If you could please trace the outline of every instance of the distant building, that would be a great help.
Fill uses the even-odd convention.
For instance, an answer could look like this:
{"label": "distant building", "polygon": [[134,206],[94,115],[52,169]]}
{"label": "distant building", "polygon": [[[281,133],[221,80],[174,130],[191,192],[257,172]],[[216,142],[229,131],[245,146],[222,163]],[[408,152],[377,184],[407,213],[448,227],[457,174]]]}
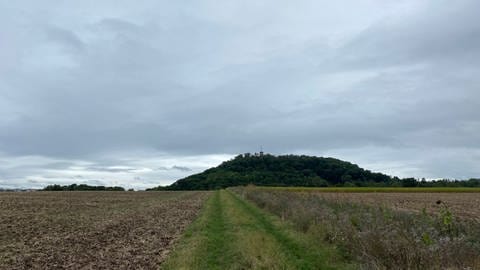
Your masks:
{"label": "distant building", "polygon": [[262,151],[258,152],[260,153],[254,153],[254,156],[259,157],[260,157],[264,156],[264,152]]}

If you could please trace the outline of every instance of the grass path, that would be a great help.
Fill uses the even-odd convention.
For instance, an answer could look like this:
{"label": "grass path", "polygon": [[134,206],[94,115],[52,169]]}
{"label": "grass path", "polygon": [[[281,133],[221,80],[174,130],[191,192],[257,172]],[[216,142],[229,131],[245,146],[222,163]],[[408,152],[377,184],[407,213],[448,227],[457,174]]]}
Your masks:
{"label": "grass path", "polygon": [[229,191],[222,190],[216,192],[207,202],[199,219],[191,225],[167,261],[162,265],[162,269],[343,269],[347,268],[335,251],[308,240],[305,235],[296,232],[277,218],[267,213]]}

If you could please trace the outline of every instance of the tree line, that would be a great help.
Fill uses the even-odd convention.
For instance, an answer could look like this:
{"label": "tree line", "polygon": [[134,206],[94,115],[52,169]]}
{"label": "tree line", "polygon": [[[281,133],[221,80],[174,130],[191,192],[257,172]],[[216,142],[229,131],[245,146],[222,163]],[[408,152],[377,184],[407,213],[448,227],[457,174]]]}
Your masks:
{"label": "tree line", "polygon": [[49,185],[44,188],[43,191],[124,191],[126,190],[122,187],[116,186],[111,187],[107,186],[92,186],[84,184],[76,184],[66,185],[62,186],[62,185],[55,184],[53,185]]}

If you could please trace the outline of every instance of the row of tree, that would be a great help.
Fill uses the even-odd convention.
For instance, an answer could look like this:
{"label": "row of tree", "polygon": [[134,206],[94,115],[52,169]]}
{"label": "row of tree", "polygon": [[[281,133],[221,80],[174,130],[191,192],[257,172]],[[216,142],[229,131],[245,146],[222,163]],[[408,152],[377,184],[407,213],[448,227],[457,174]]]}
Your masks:
{"label": "row of tree", "polygon": [[92,186],[84,184],[74,184],[62,186],[62,185],[55,184],[53,185],[49,185],[47,186],[42,190],[47,191],[124,191],[126,190],[122,187],[116,186],[111,187],[105,186]]}
{"label": "row of tree", "polygon": [[402,186],[407,187],[480,187],[480,179],[474,178],[472,178],[468,180],[453,180],[449,179],[431,180],[428,181],[424,178],[420,180],[413,178],[405,178],[407,179],[402,179]]}

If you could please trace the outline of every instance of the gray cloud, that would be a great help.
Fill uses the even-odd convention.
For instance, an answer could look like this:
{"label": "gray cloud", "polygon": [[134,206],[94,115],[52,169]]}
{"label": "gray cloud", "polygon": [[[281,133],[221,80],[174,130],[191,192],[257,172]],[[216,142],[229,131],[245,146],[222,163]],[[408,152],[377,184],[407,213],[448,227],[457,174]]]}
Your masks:
{"label": "gray cloud", "polygon": [[171,168],[173,169],[184,172],[191,172],[192,170],[193,169],[186,167],[182,166],[178,166],[176,165]]}
{"label": "gray cloud", "polygon": [[[151,1],[142,1],[134,5],[105,1],[91,6],[80,3],[64,5],[48,1],[41,4],[24,1],[0,4],[0,73],[0,154],[14,162],[0,171],[0,180],[13,185],[23,179],[35,180],[40,186],[50,176],[55,178],[80,176],[113,184],[117,181],[136,187],[166,183],[218,163],[210,156],[223,153],[223,157],[249,151],[257,151],[260,146],[273,153],[307,153],[342,157],[370,168],[402,176],[474,178],[480,174],[478,167],[480,143],[475,135],[480,131],[479,99],[480,23],[476,12],[480,7],[476,1],[465,0],[452,2],[422,1],[299,1],[293,8],[288,2],[223,2],[202,1],[192,4]],[[192,158],[204,158],[201,166],[193,166],[177,161]],[[166,156],[174,156],[177,162],[152,164],[152,160],[165,160]],[[25,165],[33,156],[43,161]]]}
{"label": "gray cloud", "polygon": [[136,171],[136,168],[122,167],[87,167],[86,170],[91,171],[103,172],[118,173],[122,172],[127,173],[133,172]]}
{"label": "gray cloud", "polygon": [[62,44],[65,48],[70,50],[74,50],[73,53],[75,53],[75,51],[80,51],[84,50],[85,46],[85,44],[80,40],[78,36],[71,31],[57,27],[53,26],[46,28],[46,35],[48,40],[54,42],[56,42]]}

